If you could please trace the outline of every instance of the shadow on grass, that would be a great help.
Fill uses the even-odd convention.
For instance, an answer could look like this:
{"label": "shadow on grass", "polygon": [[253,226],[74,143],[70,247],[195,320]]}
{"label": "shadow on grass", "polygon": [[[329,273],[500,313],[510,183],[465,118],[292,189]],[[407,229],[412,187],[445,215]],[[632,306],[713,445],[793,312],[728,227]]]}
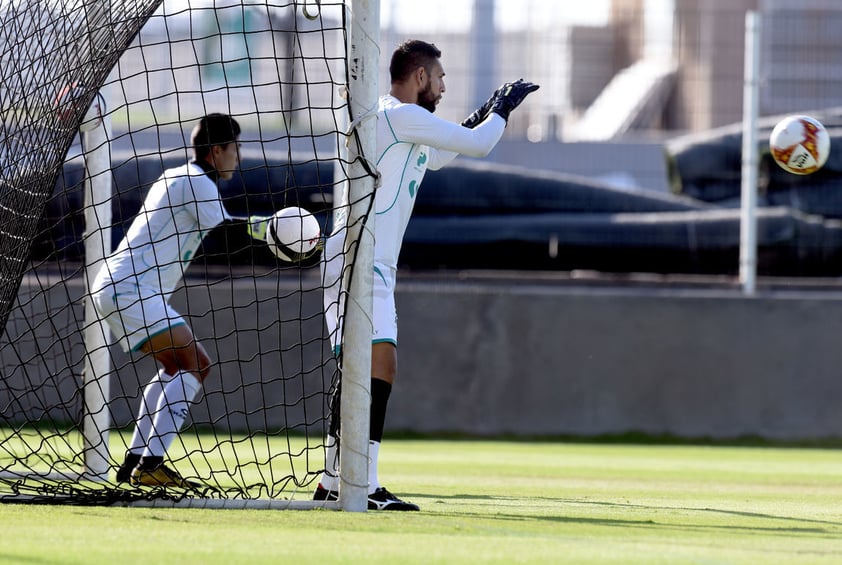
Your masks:
{"label": "shadow on grass", "polygon": [[9,554],[0,552],[0,562],[5,563],[25,563],[42,564],[51,563],[52,561],[46,559],[23,556],[16,554]]}
{"label": "shadow on grass", "polygon": [[[526,498],[461,494],[431,497],[418,493],[406,493],[408,498],[430,498],[427,508],[435,508],[437,504],[448,504],[447,509],[439,508],[435,513],[457,517],[470,517],[489,520],[552,522],[559,523],[622,527],[658,528],[675,530],[707,532],[716,531],[773,534],[801,536],[807,535],[838,538],[842,533],[842,522],[705,507],[661,506],[615,502],[549,498],[540,497],[525,499]],[[691,512],[701,515],[719,515],[783,523],[777,526],[743,525],[736,523],[710,524],[676,523],[680,518],[669,521],[669,512]],[[560,514],[566,509],[590,507],[619,510],[635,510],[660,515],[665,519],[629,519],[579,516]],[[489,513],[460,510],[449,505],[462,500],[499,507],[499,511]],[[510,512],[514,508],[524,509],[522,512]]]}
{"label": "shadow on grass", "polygon": [[636,431],[614,434],[580,435],[557,434],[551,435],[497,434],[489,436],[452,432],[423,433],[404,430],[391,430],[385,437],[389,439],[420,441],[487,442],[543,443],[560,444],[628,445],[701,446],[724,447],[816,449],[842,449],[842,437],[836,436],[796,439],[774,439],[753,435],[746,435],[718,438],[706,436],[680,436],[669,434],[659,434]]}

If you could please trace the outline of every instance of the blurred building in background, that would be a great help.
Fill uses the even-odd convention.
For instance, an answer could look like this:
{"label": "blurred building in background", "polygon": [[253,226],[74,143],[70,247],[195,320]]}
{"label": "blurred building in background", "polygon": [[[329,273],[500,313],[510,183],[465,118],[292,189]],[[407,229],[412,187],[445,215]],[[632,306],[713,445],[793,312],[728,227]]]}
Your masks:
{"label": "blurred building in background", "polygon": [[[492,161],[584,175],[627,186],[668,190],[662,146],[669,139],[739,122],[742,117],[745,15],[751,9],[761,13],[763,25],[761,116],[842,107],[841,73],[836,72],[842,58],[842,3],[837,0],[801,0],[795,5],[787,0],[591,0],[581,3],[544,0],[381,0],[381,92],[388,91],[388,59],[396,44],[410,37],[434,42],[442,49],[448,90],[437,112],[448,120],[462,120],[500,84],[523,76],[543,87],[527,99],[507,129],[502,145],[491,156]],[[342,35],[328,45],[317,34],[299,33],[313,26],[294,6],[235,0],[192,0],[166,0],[115,69],[126,89],[110,93],[114,107],[126,107],[126,116],[114,115],[115,123],[135,133],[154,130],[153,141],[167,140],[161,124],[194,120],[208,105],[241,116],[245,125],[259,111],[263,143],[272,143],[267,127],[320,132],[320,123],[332,124],[335,110],[342,107]],[[322,5],[322,18],[340,23],[341,6]],[[302,86],[305,76],[311,87],[305,98]],[[142,133],[136,133],[132,143],[143,144]],[[200,66],[190,64],[198,55]]]}
{"label": "blurred building in background", "polygon": [[[388,57],[399,41],[416,36],[436,43],[444,52],[448,91],[440,112],[449,119],[460,119],[480,104],[502,82],[523,76],[542,85],[540,93],[526,100],[526,118],[513,121],[506,135],[534,141],[603,140],[701,131],[741,120],[745,13],[755,9],[763,15],[763,74],[762,115],[835,106],[842,102],[836,69],[842,54],[842,3],[834,0],[800,0],[797,5],[785,0],[595,0],[575,6],[555,0],[381,0],[381,91],[388,90]],[[295,100],[294,85],[304,73],[326,83],[324,99],[313,101],[316,107],[332,106],[331,76],[339,67],[321,63],[321,68],[287,69],[283,58],[290,53],[339,55],[340,45],[323,45],[320,37],[288,33],[314,25],[291,7],[217,0],[213,10],[184,11],[185,0],[165,0],[159,13],[143,30],[136,45],[162,46],[154,58],[141,58],[138,48],[125,53],[119,73],[138,84],[123,93],[134,109],[158,115],[178,103],[167,97],[173,83],[200,83],[222,102],[232,97],[246,114],[251,108],[269,113],[282,96],[289,110],[303,109]],[[263,91],[255,98],[250,86],[270,83],[279,73],[290,86],[282,93]],[[202,57],[201,76],[192,76],[179,59],[193,56],[194,49]],[[334,5],[322,7],[324,18],[339,20],[340,10]],[[142,68],[156,80],[140,82]],[[189,42],[190,50],[168,49]],[[237,90],[249,91],[239,100]]]}
{"label": "blurred building in background", "polygon": [[[769,273],[835,273],[842,248],[842,96],[837,68],[842,57],[842,3],[838,0],[588,0],[381,0],[379,91],[389,91],[388,61],[395,46],[409,37],[435,42],[442,50],[447,90],[436,114],[458,122],[486,100],[499,84],[522,77],[542,85],[514,114],[500,143],[481,164],[463,156],[439,177],[433,171],[425,182],[404,247],[404,257],[412,266],[509,268],[516,266],[566,270],[724,272],[737,265],[742,167],[742,126],[746,12],[761,14],[761,54],[759,206],[771,208],[762,230]],[[234,114],[245,128],[242,139],[249,172],[258,171],[258,184],[267,182],[263,170],[281,167],[301,151],[331,159],[342,149],[346,101],[344,2],[320,3],[317,23],[302,14],[303,2],[271,2],[263,0],[165,0],[111,73],[109,95],[114,134],[111,143],[117,163],[129,163],[142,154],[184,159],[186,126],[209,110]],[[831,156],[820,172],[799,180],[771,164],[764,141],[780,113],[812,113],[832,130]],[[269,188],[282,192],[331,182],[332,172],[312,171],[312,183],[280,174]],[[328,208],[331,198],[318,189],[305,202]],[[500,253],[501,245],[512,245],[510,253]]]}
{"label": "blurred building in background", "polygon": [[[493,34],[471,27],[472,50],[486,53],[487,64],[497,70],[497,83],[523,73],[548,88],[529,102],[529,123],[521,133],[533,140],[606,140],[701,131],[741,120],[742,100],[746,11],[755,10],[762,14],[763,27],[761,115],[813,110],[842,105],[842,89],[838,88],[840,73],[835,72],[842,53],[842,37],[837,31],[842,20],[842,3],[831,0],[804,0],[795,4],[782,0],[730,0],[724,3],[699,0],[611,0],[603,24],[531,22],[523,29],[507,30],[498,25]],[[474,0],[475,11],[499,10],[508,0]],[[441,42],[454,42],[454,49],[447,51],[451,66],[454,52],[465,52],[471,40],[463,36],[461,45],[448,37]],[[543,3],[537,0],[521,0],[526,13]],[[489,83],[474,64],[471,81]],[[559,1],[552,4],[559,13],[570,8]],[[492,19],[486,16],[475,16],[476,21]]]}

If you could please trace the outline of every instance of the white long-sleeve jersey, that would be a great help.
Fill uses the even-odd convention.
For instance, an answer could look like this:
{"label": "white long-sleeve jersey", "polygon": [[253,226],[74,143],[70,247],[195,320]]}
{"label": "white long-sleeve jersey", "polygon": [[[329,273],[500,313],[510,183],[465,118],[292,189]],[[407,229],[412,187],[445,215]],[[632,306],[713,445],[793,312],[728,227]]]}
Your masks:
{"label": "white long-sleeve jersey", "polygon": [[493,113],[473,130],[440,118],[418,105],[403,103],[391,95],[383,95],[379,101],[377,132],[377,168],[381,174],[381,186],[376,190],[375,201],[376,215],[374,261],[381,268],[396,269],[402,241],[409,221],[420,186],[427,169],[437,170],[449,163],[459,154],[475,157],[484,157],[496,146],[504,131],[506,123],[501,117]]}
{"label": "white long-sleeve jersey", "polygon": [[173,292],[203,239],[209,231],[230,217],[223,206],[217,186],[198,164],[191,163],[164,171],[162,177],[152,185],[141,209],[118,247],[101,268],[91,289],[95,292],[112,283],[135,283],[141,296],[160,293],[167,297]]}
{"label": "white long-sleeve jersey", "polygon": [[[379,99],[376,141],[377,155],[376,166],[381,175],[381,184],[375,191],[375,205],[373,295],[374,300],[372,316],[373,342],[397,342],[396,314],[393,294],[398,258],[405,231],[410,219],[419,188],[427,169],[438,169],[449,163],[459,154],[477,157],[486,156],[499,141],[505,128],[505,120],[493,113],[473,130],[439,118],[427,110],[415,104],[405,104],[389,94]],[[344,310],[344,294],[340,293],[340,283],[344,266],[343,254],[346,217],[340,208],[334,219],[333,233],[326,243],[323,255],[324,304],[327,326],[333,348],[339,348],[342,334],[342,314]]]}

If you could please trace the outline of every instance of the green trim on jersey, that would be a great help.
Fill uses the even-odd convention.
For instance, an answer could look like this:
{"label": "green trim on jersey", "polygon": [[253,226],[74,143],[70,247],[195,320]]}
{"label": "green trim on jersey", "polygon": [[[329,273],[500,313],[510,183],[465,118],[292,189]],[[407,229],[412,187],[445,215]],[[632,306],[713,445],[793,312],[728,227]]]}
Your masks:
{"label": "green trim on jersey", "polygon": [[373,267],[373,273],[379,276],[385,285],[387,283],[386,279],[382,272],[377,266]]}
{"label": "green trim on jersey", "polygon": [[[383,343],[390,343],[397,347],[397,341],[389,338],[382,339],[372,339],[372,345]],[[341,354],[342,346],[338,345],[333,348],[333,353],[337,358]]]}
{"label": "green trim on jersey", "polygon": [[399,183],[398,188],[395,192],[393,201],[387,208],[381,211],[375,211],[375,215],[381,215],[390,211],[395,205],[400,195],[400,187],[402,186],[406,171],[414,150],[414,147],[418,144],[401,141],[398,139],[390,120],[387,111],[384,111],[383,115],[395,141],[386,147],[379,157],[376,164],[379,165],[382,160],[389,152],[394,147],[400,145],[410,145],[402,170]]}
{"label": "green trim on jersey", "polygon": [[[411,146],[403,166],[398,187],[402,187],[406,171],[414,150],[415,144],[410,144]],[[400,189],[395,191],[394,198],[391,204],[385,209],[381,211],[375,211],[376,215],[380,215],[388,213],[394,207],[400,196]],[[405,144],[405,142],[399,142],[389,147],[399,144]],[[384,153],[384,157],[388,150]]]}

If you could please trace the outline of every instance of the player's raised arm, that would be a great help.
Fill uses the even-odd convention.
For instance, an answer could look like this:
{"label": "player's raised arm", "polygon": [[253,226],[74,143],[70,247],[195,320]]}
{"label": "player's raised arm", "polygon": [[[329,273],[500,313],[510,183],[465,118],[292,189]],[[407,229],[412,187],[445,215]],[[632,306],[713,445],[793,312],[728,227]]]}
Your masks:
{"label": "player's raised arm", "polygon": [[485,103],[473,112],[461,122],[461,126],[471,129],[475,128],[487,118],[489,114],[493,111],[508,121],[508,116],[511,111],[519,105],[528,94],[538,89],[539,85],[530,82],[526,82],[521,78],[514,82],[505,83],[498,88]]}
{"label": "player's raised arm", "polygon": [[[499,141],[507,124],[510,113],[519,106],[528,95],[538,89],[539,85],[520,79],[514,82],[507,83],[498,88],[489,100],[461,123],[461,127],[445,126],[426,137],[422,137],[426,132],[420,132],[412,141],[428,144],[442,151],[452,152],[474,157],[486,157]],[[429,168],[434,170],[440,167],[437,163],[431,162]],[[451,152],[449,159],[442,159],[442,164],[446,164],[453,156]]]}

